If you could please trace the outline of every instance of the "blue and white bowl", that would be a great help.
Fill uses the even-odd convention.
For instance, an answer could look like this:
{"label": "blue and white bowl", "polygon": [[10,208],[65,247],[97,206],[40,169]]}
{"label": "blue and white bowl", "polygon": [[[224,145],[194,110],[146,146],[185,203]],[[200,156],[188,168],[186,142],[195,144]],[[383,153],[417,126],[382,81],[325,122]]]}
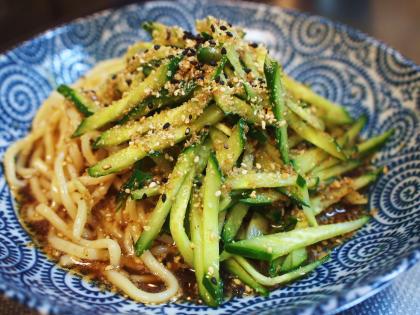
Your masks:
{"label": "blue and white bowl", "polygon": [[157,306],[144,306],[113,292],[104,291],[55,265],[39,250],[29,245],[32,240],[19,221],[10,191],[2,174],[0,181],[0,291],[42,312],[56,314],[137,314],[141,313],[164,314],[250,314],[296,313],[303,311],[307,314],[320,314],[337,312],[375,293],[399,273],[408,269],[419,260],[420,212],[420,68],[383,44],[359,32],[322,18],[258,4],[179,0],[168,2],[155,2],[102,12],[47,32],[0,56],[0,153],[3,154],[9,145],[26,134],[37,108],[59,83],[72,83],[98,61],[123,54],[127,46],[137,40],[146,39],[147,35],[139,26],[144,20],[155,20],[193,30],[194,20],[210,14],[245,27],[251,40],[264,42],[281,62],[288,73],[307,84],[313,86],[316,91],[345,106],[355,118],[364,112],[370,119],[362,135],[367,137],[380,133],[392,127],[397,130],[393,138],[377,156],[375,161],[376,165],[387,165],[389,169],[370,190],[369,207],[379,209],[371,222],[346,243],[332,252],[332,259],[305,278],[275,291],[269,297],[238,298],[228,301],[216,309],[185,303],[174,303]]}

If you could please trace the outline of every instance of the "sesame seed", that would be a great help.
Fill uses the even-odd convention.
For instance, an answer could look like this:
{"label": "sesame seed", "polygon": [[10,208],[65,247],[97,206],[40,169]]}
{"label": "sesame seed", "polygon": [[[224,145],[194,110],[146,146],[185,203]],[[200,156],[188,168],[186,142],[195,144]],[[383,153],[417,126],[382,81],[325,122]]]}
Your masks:
{"label": "sesame seed", "polygon": [[125,193],[130,194],[131,192],[132,191],[128,188],[126,188],[125,191]]}
{"label": "sesame seed", "polygon": [[170,127],[170,123],[168,122],[166,122],[163,126],[162,128],[164,129],[168,129]]}
{"label": "sesame seed", "polygon": [[215,33],[215,27],[212,23],[210,27],[213,33],[214,31]]}
{"label": "sesame seed", "polygon": [[248,171],[244,169],[243,171],[242,169],[242,174],[245,175],[249,172]]}
{"label": "sesame seed", "polygon": [[199,156],[195,156],[194,161],[194,163],[198,163],[200,159]]}
{"label": "sesame seed", "polygon": [[227,27],[223,25],[221,27],[220,25],[220,29],[223,31],[226,31],[227,29]]}
{"label": "sesame seed", "polygon": [[222,47],[221,52],[221,54],[225,55],[227,52],[225,47]]}
{"label": "sesame seed", "polygon": [[107,170],[111,168],[112,166],[110,164],[106,164],[105,166],[104,164],[102,168],[105,170]]}
{"label": "sesame seed", "polygon": [[162,202],[165,202],[167,198],[167,196],[164,192],[164,194],[162,194]]}
{"label": "sesame seed", "polygon": [[190,133],[190,129],[188,126],[185,131],[185,135],[191,134]]}
{"label": "sesame seed", "polygon": [[148,231],[152,228],[151,227],[146,225],[142,228],[146,231]]}
{"label": "sesame seed", "polygon": [[258,47],[258,43],[254,43],[256,42],[252,43],[249,43],[249,47],[250,46],[253,48],[257,48]]}
{"label": "sesame seed", "polygon": [[233,37],[233,34],[229,31],[225,33],[227,34],[226,35],[230,37]]}
{"label": "sesame seed", "polygon": [[215,192],[215,196],[217,197],[221,196],[221,191],[219,190]]}

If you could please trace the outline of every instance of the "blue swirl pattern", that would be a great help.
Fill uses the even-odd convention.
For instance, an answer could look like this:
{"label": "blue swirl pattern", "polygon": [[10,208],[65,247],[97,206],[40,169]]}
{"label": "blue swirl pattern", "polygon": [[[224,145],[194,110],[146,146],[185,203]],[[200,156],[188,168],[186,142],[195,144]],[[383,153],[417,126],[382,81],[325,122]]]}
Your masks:
{"label": "blue swirl pattern", "polygon": [[370,207],[378,209],[370,223],[349,241],[332,252],[332,259],[301,280],[273,291],[268,298],[234,298],[226,302],[218,309],[182,302],[146,307],[111,291],[101,290],[95,285],[57,266],[31,244],[31,240],[16,215],[17,208],[6,185],[4,175],[0,179],[0,291],[44,313],[59,314],[229,314],[265,314],[290,313],[321,314],[334,312],[363,299],[380,289],[399,273],[409,268],[420,259],[420,129],[419,124],[420,102],[420,69],[391,49],[360,33],[322,18],[262,5],[249,3],[177,0],[179,1],[159,1],[102,12],[48,32],[20,46],[0,57],[0,156],[16,139],[25,135],[38,106],[59,83],[71,83],[100,60],[121,55],[127,46],[137,40],[146,39],[147,35],[138,25],[149,19],[193,30],[194,20],[211,14],[246,28],[250,40],[266,43],[273,54],[282,61],[285,70],[326,97],[345,106],[354,117],[364,113],[369,117],[369,123],[363,132],[363,136],[371,136],[395,127],[395,133],[391,140],[375,159],[377,165],[387,165],[389,170],[370,190]]}

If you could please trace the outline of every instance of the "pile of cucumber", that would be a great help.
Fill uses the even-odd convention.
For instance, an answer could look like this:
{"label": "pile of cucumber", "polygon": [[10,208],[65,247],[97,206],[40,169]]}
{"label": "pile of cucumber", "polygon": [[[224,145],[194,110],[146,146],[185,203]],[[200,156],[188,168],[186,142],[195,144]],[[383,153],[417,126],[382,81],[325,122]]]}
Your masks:
{"label": "pile of cucumber", "polygon": [[[58,90],[68,101],[72,102],[84,117],[72,137],[78,137],[92,131],[101,131],[100,135],[92,145],[94,149],[104,151],[109,155],[86,170],[91,177],[99,177],[114,173],[131,174],[118,195],[117,209],[128,196],[138,201],[154,197],[158,200],[135,246],[135,251],[138,256],[151,247],[154,241],[164,229],[165,222],[169,221],[169,230],[185,263],[194,268],[200,297],[207,305],[218,306],[224,299],[222,268],[259,294],[267,296],[269,287],[285,283],[304,275],[326,260],[327,256],[314,259],[308,246],[360,229],[368,220],[368,215],[352,221],[321,225],[317,216],[334,204],[364,205],[368,201],[359,191],[375,181],[382,171],[369,165],[370,157],[392,136],[393,130],[361,142],[359,136],[367,121],[365,115],[354,120],[344,108],[315,93],[308,87],[283,74],[281,65],[270,57],[265,47],[244,41],[244,32],[224,21],[209,17],[197,22],[195,34],[154,22],[145,23],[144,28],[152,37],[152,43],[139,42],[129,48],[126,55],[127,69],[118,75],[130,75],[130,86],[107,106],[93,99],[84,91],[61,85]],[[158,184],[148,185],[152,177],[142,166],[141,161],[150,157],[158,167],[165,165],[171,170],[168,179]],[[167,161],[162,157],[178,148],[174,161]]]}

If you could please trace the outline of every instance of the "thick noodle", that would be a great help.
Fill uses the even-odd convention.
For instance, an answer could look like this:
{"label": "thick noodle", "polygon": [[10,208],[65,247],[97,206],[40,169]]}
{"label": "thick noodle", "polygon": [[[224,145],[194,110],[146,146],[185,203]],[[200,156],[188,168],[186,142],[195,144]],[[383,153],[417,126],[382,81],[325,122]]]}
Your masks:
{"label": "thick noodle", "polygon": [[[100,160],[105,152],[92,150],[91,142],[100,134],[96,132],[88,133],[79,138],[71,138],[72,133],[81,121],[82,117],[73,106],[57,93],[53,92],[49,98],[43,103],[33,121],[31,133],[25,138],[12,144],[4,155],[5,173],[10,186],[15,193],[27,186],[33,199],[21,209],[29,223],[46,219],[50,227],[46,239],[48,247],[60,253],[59,263],[65,266],[89,266],[96,261],[103,262],[99,265],[106,279],[134,300],[146,303],[162,303],[174,298],[180,293],[180,287],[174,275],[147,250],[140,258],[134,259],[134,244],[140,234],[146,218],[144,206],[139,202],[129,199],[123,210],[107,209],[112,203],[106,203],[111,188],[118,189],[123,181],[117,175],[110,175],[97,178],[93,178],[86,174],[85,169]],[[87,75],[74,85],[86,90],[99,88],[112,73],[116,73],[124,68],[124,62],[121,58],[100,63]],[[151,281],[156,283],[157,279],[166,284],[166,289],[160,292],[152,293],[139,289],[134,283]],[[147,268],[150,274],[131,274],[124,270],[123,256],[133,259],[138,265],[138,269]],[[105,213],[104,217],[93,215],[92,210],[95,206]],[[166,244],[157,246],[155,250],[158,254],[165,253]]]}

